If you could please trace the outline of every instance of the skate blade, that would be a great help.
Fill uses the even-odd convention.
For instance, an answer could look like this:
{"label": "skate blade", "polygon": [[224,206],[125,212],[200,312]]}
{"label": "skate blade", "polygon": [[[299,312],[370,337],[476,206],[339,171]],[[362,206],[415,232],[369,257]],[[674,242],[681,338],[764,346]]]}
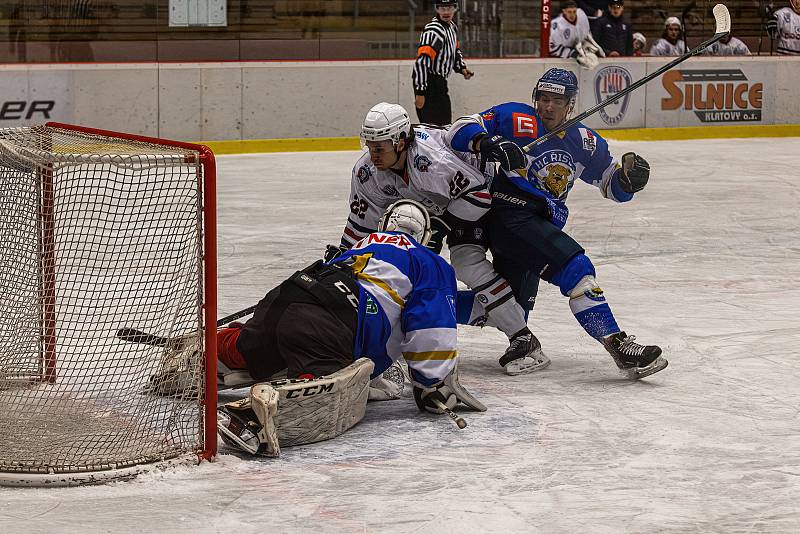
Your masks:
{"label": "skate blade", "polygon": [[654,374],[664,369],[668,366],[668,360],[660,356],[648,366],[628,369],[624,371],[628,376],[629,378],[637,380]]}
{"label": "skate blade", "polygon": [[530,373],[544,369],[551,364],[551,360],[545,355],[541,354],[535,358],[528,356],[507,363],[504,367],[506,374],[513,376]]}

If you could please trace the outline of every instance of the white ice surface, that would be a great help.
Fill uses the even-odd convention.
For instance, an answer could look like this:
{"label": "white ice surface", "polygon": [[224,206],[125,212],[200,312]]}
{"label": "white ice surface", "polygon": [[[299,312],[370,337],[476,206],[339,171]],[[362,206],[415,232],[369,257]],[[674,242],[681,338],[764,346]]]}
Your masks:
{"label": "white ice surface", "polygon": [[[489,407],[486,413],[462,412],[470,426],[460,431],[445,417],[419,414],[410,399],[369,405],[366,418],[347,434],[329,442],[287,449],[278,460],[238,457],[223,447],[217,461],[106,486],[48,490],[0,488],[0,533],[68,532],[383,533],[541,532],[546,533],[700,532],[709,533],[800,533],[800,384],[797,306],[800,301],[800,174],[797,169],[797,139],[610,142],[615,153],[634,150],[646,156],[654,170],[649,187],[625,206],[602,199],[596,189],[578,183],[570,196],[571,216],[567,229],[586,249],[621,326],[643,342],[661,344],[671,366],[640,383],[622,379],[602,347],[583,333],[557,289],[544,283],[530,324],[554,363],[540,374],[506,377],[496,362],[507,342],[499,332],[466,327],[460,330],[462,382]],[[320,255],[326,243],[337,243],[346,214],[350,172],[356,152],[256,155],[219,158],[219,314],[228,314],[258,301],[270,287]]]}

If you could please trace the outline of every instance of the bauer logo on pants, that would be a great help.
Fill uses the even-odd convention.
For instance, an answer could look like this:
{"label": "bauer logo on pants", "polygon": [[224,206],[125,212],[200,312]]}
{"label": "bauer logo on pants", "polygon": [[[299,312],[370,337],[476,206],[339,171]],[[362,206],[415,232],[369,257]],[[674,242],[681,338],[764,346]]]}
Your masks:
{"label": "bauer logo on pants", "polygon": [[[608,66],[602,68],[596,73],[594,81],[595,97],[598,104],[604,100],[625,89],[632,83],[632,76],[628,70],[619,66]],[[602,121],[610,126],[614,126],[618,124],[623,120],[628,107],[630,94],[629,94],[611,103],[599,111],[599,115]]]}

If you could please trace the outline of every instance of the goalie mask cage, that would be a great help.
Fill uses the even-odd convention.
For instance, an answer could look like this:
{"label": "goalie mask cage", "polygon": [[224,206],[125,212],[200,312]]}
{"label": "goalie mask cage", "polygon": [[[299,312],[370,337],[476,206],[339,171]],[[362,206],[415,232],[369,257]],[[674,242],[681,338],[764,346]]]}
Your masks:
{"label": "goalie mask cage", "polygon": [[[213,457],[216,452],[216,300],[215,163],[212,151],[203,146],[48,122],[46,126],[0,129],[0,485],[71,485],[128,477],[154,466]],[[117,329],[130,326],[168,338],[199,332],[200,357],[186,363],[194,389],[165,398],[144,393],[144,389],[168,352],[166,348],[122,341],[115,336]]]}

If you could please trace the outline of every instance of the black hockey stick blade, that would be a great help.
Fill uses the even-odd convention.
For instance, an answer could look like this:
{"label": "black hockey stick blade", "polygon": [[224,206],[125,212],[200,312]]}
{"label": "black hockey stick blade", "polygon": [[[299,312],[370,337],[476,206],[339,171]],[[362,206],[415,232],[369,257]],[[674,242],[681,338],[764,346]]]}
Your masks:
{"label": "black hockey stick blade", "polygon": [[[635,90],[691,57],[699,54],[709,46],[723,38],[730,33],[731,22],[729,12],[726,6],[722,4],[716,4],[712,11],[715,18],[716,28],[714,36],[648,75],[638,80],[629,86],[562,124],[562,125],[523,147],[524,152],[528,152],[536,146],[543,143],[597,112]],[[518,170],[521,176],[525,175],[525,170]]]}
{"label": "black hockey stick blade", "polygon": [[117,330],[116,336],[120,339],[128,342],[145,344],[160,347],[166,347],[169,343],[169,338],[147,333],[133,328],[126,328],[128,327]]}

